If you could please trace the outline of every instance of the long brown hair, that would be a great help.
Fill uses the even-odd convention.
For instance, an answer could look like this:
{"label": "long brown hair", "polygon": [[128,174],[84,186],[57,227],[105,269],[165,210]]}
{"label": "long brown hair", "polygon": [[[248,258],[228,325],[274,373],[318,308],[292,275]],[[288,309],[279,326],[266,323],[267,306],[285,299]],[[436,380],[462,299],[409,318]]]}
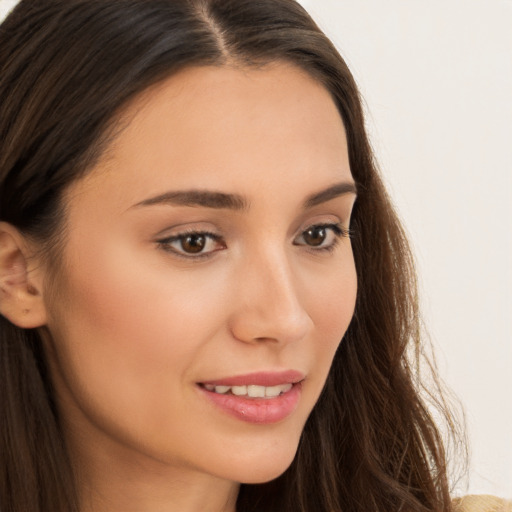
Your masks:
{"label": "long brown hair", "polygon": [[[138,93],[186,66],[236,64],[258,67],[277,60],[288,61],[305,70],[329,90],[342,116],[347,134],[350,164],[359,194],[353,215],[353,247],[359,286],[354,318],[337,352],[324,391],[307,421],[294,462],[277,480],[259,485],[242,485],[237,504],[238,512],[336,512],[449,511],[451,507],[442,439],[427,407],[421,399],[410,347],[419,347],[420,329],[413,264],[407,241],[377,172],[365,130],[360,98],[353,78],[341,56],[301,6],[291,0],[23,0],[0,27],[0,218],[40,243],[47,255],[58,255],[65,217],[60,199],[65,188],[89,170],[115,133],[118,114]],[[59,424],[59,413],[37,330],[22,330],[0,316],[0,508],[6,512],[76,512],[78,508],[74,481]]]}

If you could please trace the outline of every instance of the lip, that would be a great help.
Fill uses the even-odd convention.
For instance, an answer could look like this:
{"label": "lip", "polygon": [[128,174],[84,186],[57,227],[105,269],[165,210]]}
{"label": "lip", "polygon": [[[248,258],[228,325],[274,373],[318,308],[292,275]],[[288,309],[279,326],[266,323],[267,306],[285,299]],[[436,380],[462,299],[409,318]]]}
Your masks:
{"label": "lip", "polygon": [[[223,412],[242,421],[255,424],[271,424],[279,422],[290,416],[297,407],[302,393],[302,382],[305,377],[303,373],[295,370],[287,370],[275,372],[257,372],[248,374],[217,379],[198,383],[198,389],[208,401]],[[250,384],[268,387],[283,384],[293,384],[290,390],[276,397],[270,398],[250,398],[246,396],[238,396],[231,394],[222,394],[207,390],[204,386],[208,385],[241,386]]]}
{"label": "lip", "polygon": [[230,394],[220,394],[210,391],[200,386],[197,387],[212,404],[225,413],[245,422],[256,424],[272,424],[283,420],[292,414],[298,405],[301,395],[302,383],[295,383],[290,390],[275,398],[248,398],[244,396],[237,396]]}
{"label": "lip", "polygon": [[284,370],[286,371],[266,372],[256,372],[242,375],[227,377],[206,381],[202,381],[201,384],[214,385],[236,386],[249,385],[256,385],[268,387],[287,383],[296,384],[304,380],[305,376],[302,372],[295,370]]}

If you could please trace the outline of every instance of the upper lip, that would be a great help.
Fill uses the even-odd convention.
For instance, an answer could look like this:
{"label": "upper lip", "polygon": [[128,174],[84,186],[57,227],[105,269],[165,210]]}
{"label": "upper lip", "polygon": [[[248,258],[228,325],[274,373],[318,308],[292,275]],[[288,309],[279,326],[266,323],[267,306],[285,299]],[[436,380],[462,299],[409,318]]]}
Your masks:
{"label": "upper lip", "polygon": [[250,373],[243,375],[238,375],[200,382],[204,385],[229,386],[258,385],[267,387],[290,383],[294,384],[304,380],[305,376],[303,373],[297,370],[286,370],[282,371],[263,371]]}

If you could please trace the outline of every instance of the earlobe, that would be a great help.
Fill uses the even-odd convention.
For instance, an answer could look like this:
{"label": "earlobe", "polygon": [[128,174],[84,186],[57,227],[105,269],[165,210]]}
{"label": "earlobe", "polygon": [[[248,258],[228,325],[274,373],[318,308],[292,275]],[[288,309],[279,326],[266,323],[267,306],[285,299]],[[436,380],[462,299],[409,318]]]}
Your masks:
{"label": "earlobe", "polygon": [[42,281],[37,274],[29,270],[29,254],[28,247],[23,236],[18,230],[8,223],[0,222],[0,313],[12,323],[22,328],[36,328],[46,324],[46,312],[42,294]]}

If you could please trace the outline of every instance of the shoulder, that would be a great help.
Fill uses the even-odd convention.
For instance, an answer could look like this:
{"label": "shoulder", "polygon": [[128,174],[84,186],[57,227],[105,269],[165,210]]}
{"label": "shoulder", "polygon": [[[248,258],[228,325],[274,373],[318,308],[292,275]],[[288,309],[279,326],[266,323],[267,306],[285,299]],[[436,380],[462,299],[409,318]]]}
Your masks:
{"label": "shoulder", "polygon": [[461,498],[457,498],[453,500],[454,512],[512,512],[512,502],[490,495],[469,495]]}

